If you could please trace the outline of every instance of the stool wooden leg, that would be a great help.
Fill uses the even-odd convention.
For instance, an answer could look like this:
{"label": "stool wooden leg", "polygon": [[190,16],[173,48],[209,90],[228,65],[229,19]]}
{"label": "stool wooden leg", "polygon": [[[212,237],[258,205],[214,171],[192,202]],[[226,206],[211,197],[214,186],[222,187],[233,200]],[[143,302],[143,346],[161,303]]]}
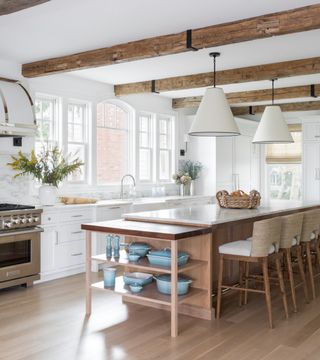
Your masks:
{"label": "stool wooden leg", "polygon": [[317,262],[319,270],[320,272],[320,249],[319,245],[320,245],[318,238],[315,242],[315,246],[317,259]]}
{"label": "stool wooden leg", "polygon": [[299,269],[301,279],[303,283],[304,293],[306,302],[309,303],[309,297],[307,284],[306,279],[303,262],[302,257],[302,250],[301,245],[298,245],[297,248],[297,257]]}
{"label": "stool wooden leg", "polygon": [[217,302],[216,314],[216,318],[218,319],[220,318],[221,308],[222,287],[223,271],[223,261],[224,263],[223,255],[220,255],[219,262],[219,268],[218,283]]}
{"label": "stool wooden leg", "polygon": [[271,299],[270,286],[268,270],[268,260],[266,257],[262,259],[262,266],[264,282],[265,295],[267,308],[268,314],[269,324],[270,328],[273,328],[272,309]]}
{"label": "stool wooden leg", "polygon": [[315,286],[313,273],[312,260],[311,253],[310,242],[306,242],[306,251],[308,267],[310,280],[312,292],[312,296],[314,300],[316,297],[315,290]]}
{"label": "stool wooden leg", "polygon": [[[245,287],[247,290],[249,283],[249,279],[248,281],[249,275],[249,271],[250,263],[248,262],[246,262],[245,267]],[[244,304],[247,305],[248,301],[248,291],[246,290],[244,294]]]}
{"label": "stool wooden leg", "polygon": [[[239,261],[239,285],[242,289],[243,287],[243,281],[244,267],[244,263],[243,261]],[[242,291],[239,291],[239,306],[242,306]]]}
{"label": "stool wooden leg", "polygon": [[291,257],[291,249],[285,249],[285,255],[288,271],[290,285],[291,291],[292,300],[293,304],[294,312],[297,312],[297,308],[296,297],[295,287],[293,273]]}
{"label": "stool wooden leg", "polygon": [[[279,257],[277,257],[275,261],[276,265],[277,272],[279,281],[280,289],[282,294],[283,304],[285,312],[286,319],[288,319],[289,315],[288,314],[288,306],[287,301],[285,288],[284,283],[283,275],[282,271]],[[291,271],[292,273],[292,269],[291,264],[288,264],[289,271],[291,267]],[[291,259],[291,254],[290,256],[290,261]],[[289,252],[290,254],[290,251]]]}

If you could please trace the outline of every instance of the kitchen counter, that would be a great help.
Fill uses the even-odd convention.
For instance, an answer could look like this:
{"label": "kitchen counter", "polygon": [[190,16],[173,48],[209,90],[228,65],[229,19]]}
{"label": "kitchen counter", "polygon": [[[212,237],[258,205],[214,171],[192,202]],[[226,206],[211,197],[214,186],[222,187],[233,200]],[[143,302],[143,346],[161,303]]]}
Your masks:
{"label": "kitchen counter", "polygon": [[52,210],[64,208],[65,209],[69,209],[83,207],[93,207],[114,206],[127,205],[158,204],[167,203],[175,201],[184,201],[200,199],[207,198],[212,198],[214,196],[196,195],[194,196],[175,196],[153,197],[145,197],[133,199],[120,199],[100,200],[93,204],[78,204],[66,205],[62,203],[58,203],[53,206],[44,206],[38,205],[37,208],[42,208],[48,210],[52,209]]}
{"label": "kitchen counter", "polygon": [[167,209],[155,211],[148,211],[122,215],[125,219],[130,220],[156,222],[161,222],[177,224],[184,224],[206,226],[210,226],[263,216],[270,215],[281,214],[290,211],[307,209],[311,207],[315,207],[320,206],[320,203],[302,202],[286,202],[282,204],[274,204],[262,206],[257,209],[228,209],[220,208],[218,204],[185,207],[174,209]]}

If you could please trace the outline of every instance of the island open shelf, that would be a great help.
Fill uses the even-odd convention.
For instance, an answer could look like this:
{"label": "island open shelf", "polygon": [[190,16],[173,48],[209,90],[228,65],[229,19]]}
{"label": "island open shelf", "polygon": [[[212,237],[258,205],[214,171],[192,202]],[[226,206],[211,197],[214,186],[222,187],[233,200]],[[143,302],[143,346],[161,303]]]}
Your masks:
{"label": "island open shelf", "polygon": [[[122,276],[118,276],[114,287],[104,287],[103,281],[92,284],[92,288],[114,292],[119,294],[124,295],[129,298],[137,299],[141,299],[146,302],[165,305],[171,305],[171,296],[163,294],[158,291],[156,287],[156,283],[152,282],[151,284],[145,285],[143,291],[139,293],[135,294],[130,291],[129,286],[125,285],[124,281]],[[205,295],[207,291],[191,287],[188,293],[185,295],[178,296],[178,304],[186,303],[186,300],[199,295]]]}
{"label": "island open shelf", "polygon": [[[178,317],[179,313],[211,321],[213,315],[212,304],[212,282],[211,273],[212,263],[211,259],[212,247],[212,232],[210,227],[179,226],[175,225],[154,224],[121,220],[82,224],[82,229],[86,231],[86,314],[91,315],[92,289],[97,289],[114,292],[122,295],[123,301],[171,311],[171,336],[175,338],[178,334]],[[153,249],[171,248],[171,268],[151,265],[146,258],[142,258],[137,262],[129,262],[122,251],[119,259],[107,258],[105,254],[92,256],[91,250],[92,244],[91,236],[92,232],[108,233],[124,236],[125,243],[142,242],[150,244]],[[92,284],[91,279],[91,266],[93,261],[121,267],[126,271],[133,270],[156,274],[171,274],[171,295],[161,294],[157,289],[155,282],[145,286],[141,292],[137,294],[132,293],[129,288],[124,284],[122,275],[117,277],[115,287],[105,288],[103,281]],[[178,296],[177,292],[178,278],[179,273],[189,276],[193,281],[186,295]],[[178,267],[178,251],[185,251],[191,256],[186,265]]]}

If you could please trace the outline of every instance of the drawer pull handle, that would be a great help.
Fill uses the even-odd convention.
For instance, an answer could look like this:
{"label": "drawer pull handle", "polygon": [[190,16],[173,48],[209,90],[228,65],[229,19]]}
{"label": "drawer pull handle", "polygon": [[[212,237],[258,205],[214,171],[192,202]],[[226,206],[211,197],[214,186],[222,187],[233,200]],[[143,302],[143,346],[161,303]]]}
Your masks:
{"label": "drawer pull handle", "polygon": [[80,231],[76,231],[74,232],[70,233],[72,234],[82,234],[84,232]]}
{"label": "drawer pull handle", "polygon": [[316,135],[313,137],[317,138],[320,138],[320,135]]}
{"label": "drawer pull handle", "polygon": [[116,209],[120,209],[120,206],[114,206],[116,207],[111,207],[108,209],[112,210]]}
{"label": "drawer pull handle", "polygon": [[78,215],[72,215],[73,218],[76,218],[84,216],[80,214]]}
{"label": "drawer pull handle", "polygon": [[84,254],[82,253],[75,253],[71,254],[71,256],[79,256]]}
{"label": "drawer pull handle", "polygon": [[48,221],[51,221],[51,217],[48,217]]}

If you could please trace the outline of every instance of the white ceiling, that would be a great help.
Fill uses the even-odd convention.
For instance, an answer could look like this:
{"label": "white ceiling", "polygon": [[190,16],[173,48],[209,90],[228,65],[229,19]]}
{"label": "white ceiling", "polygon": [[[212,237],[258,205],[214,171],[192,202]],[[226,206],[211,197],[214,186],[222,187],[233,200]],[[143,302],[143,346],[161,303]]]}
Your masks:
{"label": "white ceiling", "polygon": [[[196,2],[183,0],[116,0],[52,0],[47,3],[15,13],[0,17],[0,57],[24,63],[112,45],[149,37],[183,31],[187,29],[201,27],[314,4],[319,2],[304,0],[223,0],[197,0]],[[218,61],[218,69],[233,68],[316,56],[320,56],[320,30],[218,47],[222,54]],[[140,81],[210,71],[212,67],[212,63],[208,56],[209,49],[169,56],[79,71],[71,73],[74,75],[112,84]],[[319,82],[320,76],[280,79],[277,86],[283,86]],[[227,86],[225,91],[234,91],[268,87],[268,81]],[[203,93],[203,88],[185,91],[173,92],[162,95],[174,97],[197,95]]]}

